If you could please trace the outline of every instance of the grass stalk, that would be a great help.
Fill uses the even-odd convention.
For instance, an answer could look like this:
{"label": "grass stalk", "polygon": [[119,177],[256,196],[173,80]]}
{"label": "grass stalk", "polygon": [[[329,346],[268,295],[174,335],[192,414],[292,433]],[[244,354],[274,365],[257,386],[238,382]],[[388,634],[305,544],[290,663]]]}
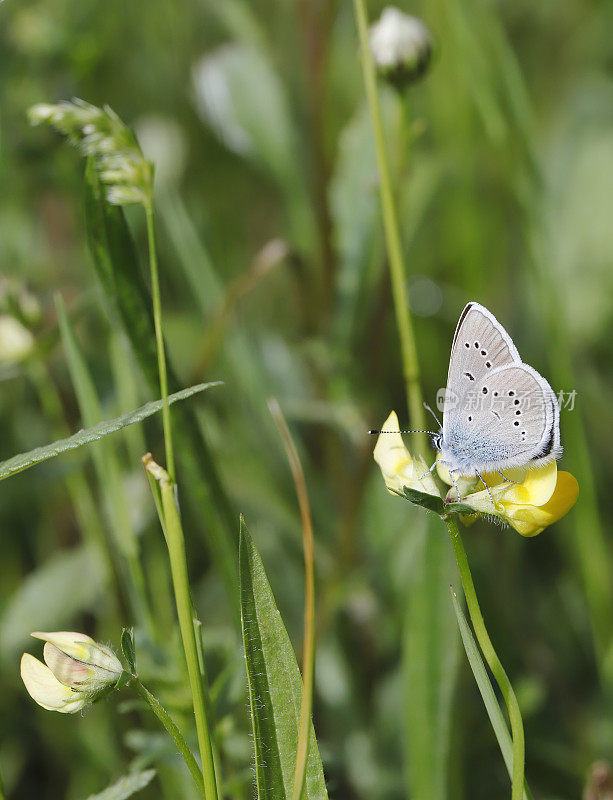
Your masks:
{"label": "grass stalk", "polygon": [[286,452],[293,478],[300,509],[303,540],[305,579],[302,693],[295,768],[292,795],[292,800],[300,800],[304,787],[312,707],[315,642],[315,629],[314,625],[315,611],[314,548],[312,520],[305,478],[297,450],[283,414],[277,401],[273,399],[268,402],[271,413],[280,433]]}
{"label": "grass stalk", "polygon": [[[390,272],[395,313],[398,329],[410,420],[410,424],[420,430],[426,426],[420,380],[420,373],[416,345],[410,313],[406,271],[399,231],[398,218],[383,127],[374,62],[369,46],[367,17],[364,0],[353,0],[360,44],[360,54],[367,98],[372,120],[379,177],[379,185],[384,229]],[[426,434],[416,433],[417,451],[423,455],[428,452]]]}
{"label": "grass stalk", "polygon": [[152,203],[148,203],[145,207],[149,256],[154,324],[156,341],[160,387],[161,396],[164,404],[162,411],[167,469],[171,483],[175,483],[175,472],[170,411],[168,400],[168,382],[166,361],[163,337],[161,299],[155,237],[154,215]]}
{"label": "grass stalk", "polygon": [[496,653],[486,628],[478,601],[466,554],[455,517],[447,516],[445,521],[458,566],[468,609],[477,640],[487,663],[499,686],[508,710],[511,726],[513,745],[512,800],[522,800],[524,788],[525,747],[523,723],[517,699],[509,679]]}
{"label": "grass stalk", "polygon": [[206,800],[218,800],[218,795],[213,744],[211,738],[211,728],[209,723],[204,683],[200,669],[199,657],[193,618],[193,608],[190,593],[183,531],[175,496],[175,485],[171,480],[168,472],[154,462],[149,453],[142,460],[148,474],[156,480],[159,488],[159,503],[168,550],[178,618],[187,665],[201,759]]}
{"label": "grass stalk", "polygon": [[134,687],[147,703],[155,715],[169,734],[177,747],[195,782],[200,796],[206,798],[203,776],[201,771],[192,753],[179,729],[156,697],[143,684],[138,677],[133,677],[132,684]]}

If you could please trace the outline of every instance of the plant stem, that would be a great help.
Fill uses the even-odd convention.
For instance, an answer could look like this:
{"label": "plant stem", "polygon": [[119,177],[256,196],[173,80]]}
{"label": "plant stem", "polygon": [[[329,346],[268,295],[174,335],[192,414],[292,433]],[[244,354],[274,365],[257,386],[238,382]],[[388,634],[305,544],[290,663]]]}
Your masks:
{"label": "plant stem", "polygon": [[466,554],[455,517],[447,516],[444,520],[451,540],[459,570],[469,613],[472,621],[476,637],[485,658],[499,686],[508,710],[511,725],[513,748],[512,800],[523,800],[525,754],[524,749],[524,732],[521,714],[516,697],[509,679],[494,649],[485,625],[478,601]]}
{"label": "plant stem", "polygon": [[[424,410],[420,384],[420,373],[417,352],[408,302],[408,294],[406,274],[399,231],[396,205],[393,192],[377,87],[375,68],[368,41],[368,25],[364,0],[353,0],[360,43],[360,52],[367,97],[373,124],[384,229],[390,270],[395,313],[400,341],[404,376],[411,424],[421,431],[425,426]],[[424,433],[416,433],[417,451],[424,456],[427,452],[427,440]]]}
{"label": "plant stem", "polygon": [[158,700],[144,685],[136,675],[132,681],[132,685],[146,701],[155,715],[160,721],[175,743],[193,778],[201,797],[206,798],[202,773],[193,755],[180,731],[167,712]]}
{"label": "plant stem", "polygon": [[154,462],[150,454],[143,458],[145,469],[158,482],[164,531],[168,548],[175,599],[191,689],[202,768],[206,800],[218,800],[218,796],[214,756],[203,680],[200,669],[190,593],[183,531],[175,497],[175,487],[167,472]]}
{"label": "plant stem", "polygon": [[153,310],[161,396],[164,404],[162,410],[166,457],[166,467],[172,484],[175,480],[174,455],[172,441],[172,434],[168,396],[168,380],[162,328],[162,316],[156,246],[155,241],[154,214],[152,204],[148,203],[145,207],[150,267]]}
{"label": "plant stem", "polygon": [[272,415],[281,435],[291,469],[300,508],[303,538],[305,578],[303,660],[303,683],[296,758],[292,794],[292,800],[300,800],[304,789],[312,706],[315,641],[314,623],[315,613],[314,542],[312,520],[305,478],[297,451],[290,432],[278,402],[273,399],[268,404]]}

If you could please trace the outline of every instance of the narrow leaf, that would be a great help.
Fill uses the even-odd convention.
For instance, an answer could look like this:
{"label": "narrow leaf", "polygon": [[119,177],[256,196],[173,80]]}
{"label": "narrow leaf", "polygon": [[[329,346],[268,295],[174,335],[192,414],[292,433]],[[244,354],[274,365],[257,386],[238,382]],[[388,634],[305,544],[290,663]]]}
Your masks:
{"label": "narrow leaf", "polygon": [[[464,648],[498,743],[510,778],[512,779],[513,762],[512,741],[506,722],[501,710],[482,658],[467,621],[456,596],[452,588],[451,592],[453,604]],[[532,800],[532,796],[525,781],[524,800]]]}
{"label": "narrow leaf", "polygon": [[121,636],[121,649],[124,657],[132,673],[136,673],[136,658],[133,633],[132,629],[123,628]]}
{"label": "narrow leaf", "polygon": [[[155,400],[148,403],[137,409],[110,420],[106,420],[66,438],[44,446],[36,448],[26,453],[20,454],[0,463],[0,480],[4,479],[25,470],[34,465],[63,453],[100,439],[129,425],[140,422],[161,410],[163,405],[162,400]],[[182,400],[216,385],[220,385],[220,382],[198,384],[168,396],[169,404]]]}
{"label": "narrow leaf", "polygon": [[454,617],[449,606],[447,588],[455,575],[453,556],[447,540],[441,533],[439,521],[429,515],[413,557],[413,572],[408,594],[408,605],[405,620],[403,663],[407,767],[410,797],[443,800],[447,798],[447,782],[450,742],[452,703],[457,671],[459,645]]}
{"label": "narrow leaf", "polygon": [[125,776],[100,793],[94,795],[90,795],[86,800],[125,800],[147,786],[155,776],[157,770],[151,769],[143,771],[132,773]]}
{"label": "narrow leaf", "polygon": [[[248,683],[250,708],[254,735],[255,769],[258,800],[284,800],[291,797],[298,739],[302,685],[299,668],[286,630],[283,624],[259,555],[241,517],[240,544],[240,578],[241,618]],[[327,800],[325,780],[314,732],[311,724],[303,797],[309,800]]]}

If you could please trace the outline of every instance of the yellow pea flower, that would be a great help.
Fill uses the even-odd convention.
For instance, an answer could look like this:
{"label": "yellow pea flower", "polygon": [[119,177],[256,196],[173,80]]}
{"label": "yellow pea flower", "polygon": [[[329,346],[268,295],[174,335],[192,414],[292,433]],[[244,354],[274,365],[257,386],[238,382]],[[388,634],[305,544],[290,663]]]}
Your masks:
{"label": "yellow pea flower", "polygon": [[421,456],[412,457],[405,445],[399,432],[399,423],[396,413],[392,411],[381,429],[374,451],[374,458],[380,468],[387,487],[393,493],[398,492],[402,494],[405,487],[428,494],[441,496],[436,484],[425,462]]}
{"label": "yellow pea flower", "polygon": [[[556,461],[551,462],[534,468],[524,468],[505,471],[503,475],[516,483],[510,483],[497,474],[487,474],[482,476],[490,491],[484,487],[477,492],[478,486],[482,486],[480,479],[470,481],[471,490],[464,495],[461,487],[461,503],[474,509],[477,513],[494,515],[510,525],[523,536],[534,536],[559,519],[569,511],[577,500],[579,490],[577,481],[569,472],[558,471]],[[448,484],[452,483],[444,467],[439,465],[439,474]],[[446,500],[453,502],[457,500],[456,488],[451,488]]]}
{"label": "yellow pea flower", "polygon": [[122,665],[110,648],[100,644],[84,634],[73,632],[57,632],[49,633],[35,632],[31,635],[45,641],[43,652],[44,663],[25,652],[21,660],[21,677],[30,696],[45,709],[58,711],[62,713],[75,713],[96,699],[107,689],[117,683],[123,671]]}

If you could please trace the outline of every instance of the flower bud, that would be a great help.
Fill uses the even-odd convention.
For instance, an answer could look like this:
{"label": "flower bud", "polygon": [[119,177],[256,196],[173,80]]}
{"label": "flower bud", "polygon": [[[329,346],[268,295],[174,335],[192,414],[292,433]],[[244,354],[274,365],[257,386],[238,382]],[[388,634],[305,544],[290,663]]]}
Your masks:
{"label": "flower bud", "polygon": [[72,632],[59,632],[47,633],[35,632],[31,635],[45,641],[43,652],[44,664],[29,654],[23,654],[21,662],[21,676],[28,692],[37,703],[46,709],[67,713],[74,713],[100,697],[104,692],[115,685],[123,673],[123,666],[110,648],[96,642],[84,634]]}
{"label": "flower bud", "polygon": [[1,314],[0,317],[0,363],[16,363],[22,360],[28,356],[32,350],[34,345],[34,338],[30,331],[13,316]]}
{"label": "flower bud", "polygon": [[379,21],[370,28],[370,47],[379,75],[400,90],[423,76],[429,66],[432,54],[432,39],[429,30],[421,20],[405,13],[393,6],[388,6],[382,13]]}

